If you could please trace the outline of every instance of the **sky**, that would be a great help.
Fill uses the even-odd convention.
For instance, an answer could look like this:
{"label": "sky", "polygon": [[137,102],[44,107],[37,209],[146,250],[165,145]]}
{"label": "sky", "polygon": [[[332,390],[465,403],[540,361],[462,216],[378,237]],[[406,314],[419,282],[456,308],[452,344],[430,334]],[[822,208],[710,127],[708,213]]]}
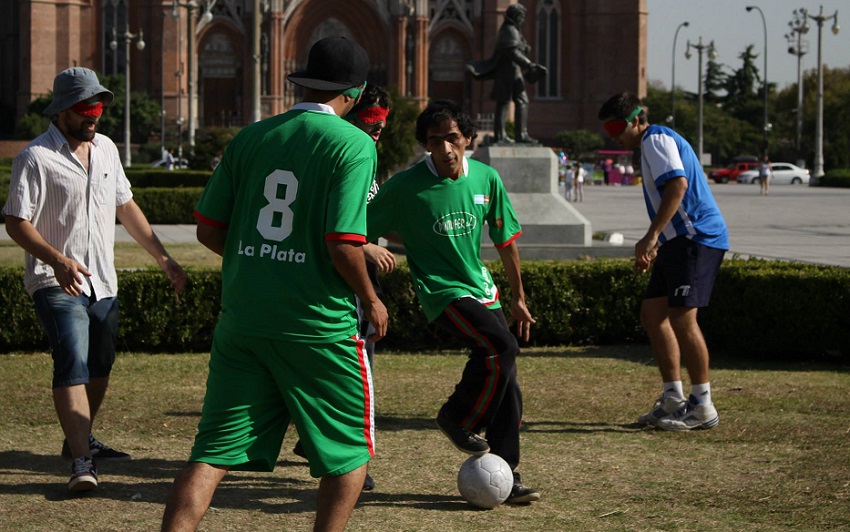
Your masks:
{"label": "sky", "polygon": [[[822,32],[822,50],[823,64],[833,68],[850,68],[850,2],[846,0],[823,0],[819,2],[808,0],[647,0],[648,18],[647,78],[650,83],[660,81],[666,90],[671,87],[674,36],[678,25],[687,20],[690,26],[680,28],[675,48],[675,85],[690,92],[698,91],[698,55],[695,49],[691,49],[692,56],[689,61],[684,56],[688,39],[696,45],[701,35],[704,45],[713,40],[718,54],[716,61],[727,66],[726,73],[741,67],[742,63],[738,56],[751,44],[755,45],[753,51],[759,72],[763,75],[765,31],[758,10],[745,11],[748,5],[758,6],[764,14],[767,28],[767,79],[780,90],[797,82],[797,56],[789,53],[785,34],[793,33],[788,25],[795,9],[806,8],[810,15],[818,15],[822,4],[824,16],[832,16],[838,9],[838,22],[841,29],[838,35],[832,33],[833,20],[824,22]],[[809,52],[801,58],[803,73],[817,68],[818,27],[814,21],[809,20],[810,30],[802,39],[809,41]],[[704,51],[703,68],[708,59]]]}

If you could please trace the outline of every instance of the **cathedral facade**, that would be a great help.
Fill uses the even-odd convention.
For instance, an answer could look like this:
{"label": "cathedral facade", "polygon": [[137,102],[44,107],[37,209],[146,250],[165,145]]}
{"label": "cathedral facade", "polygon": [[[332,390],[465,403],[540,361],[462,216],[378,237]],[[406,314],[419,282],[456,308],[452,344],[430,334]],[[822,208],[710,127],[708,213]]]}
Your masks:
{"label": "cathedral facade", "polygon": [[[287,110],[300,99],[299,88],[286,81],[285,74],[304,68],[309,47],[324,36],[341,35],[354,39],[367,50],[372,64],[368,81],[390,87],[424,105],[429,99],[450,98],[459,101],[485,126],[495,106],[490,97],[492,81],[475,81],[464,71],[466,62],[491,56],[506,8],[517,1],[503,0],[41,0],[9,0],[13,9],[0,24],[0,77],[0,119],[4,135],[25,111],[29,102],[51,90],[53,77],[66,67],[85,66],[104,74],[130,74],[131,92],[144,91],[161,102],[167,138],[188,133],[207,126],[240,126]],[[643,96],[646,88],[646,0],[520,0],[527,9],[523,32],[531,47],[530,59],[548,68],[549,76],[529,87],[529,134],[547,142],[563,129],[596,128],[597,107],[615,91],[629,90]]]}

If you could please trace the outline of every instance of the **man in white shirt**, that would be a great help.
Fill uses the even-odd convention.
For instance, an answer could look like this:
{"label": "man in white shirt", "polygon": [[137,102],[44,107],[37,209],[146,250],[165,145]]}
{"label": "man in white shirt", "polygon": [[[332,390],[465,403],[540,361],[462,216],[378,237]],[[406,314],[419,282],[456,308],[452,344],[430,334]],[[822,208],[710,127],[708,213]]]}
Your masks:
{"label": "man in white shirt", "polygon": [[73,491],[88,491],[97,487],[97,473],[94,460],[131,460],[130,455],[105,446],[91,434],[92,422],[104,398],[114,360],[118,321],[117,276],[114,265],[115,218],[120,221],[132,237],[148,251],[167,275],[174,290],[179,293],[185,285],[186,275],[180,265],[171,258],[151,228],[144,214],[134,201],[114,143],[107,137],[94,131],[104,106],[112,103],[114,95],[99,83],[96,73],[86,68],[74,67],[61,72],[54,80],[53,102],[43,112],[53,118],[48,130],[30,143],[14,160],[8,200],[3,209],[8,235],[25,250],[25,288],[34,300],[37,315],[50,341],[54,363],[53,400],[66,439],[61,455],[73,460],[69,489]]}

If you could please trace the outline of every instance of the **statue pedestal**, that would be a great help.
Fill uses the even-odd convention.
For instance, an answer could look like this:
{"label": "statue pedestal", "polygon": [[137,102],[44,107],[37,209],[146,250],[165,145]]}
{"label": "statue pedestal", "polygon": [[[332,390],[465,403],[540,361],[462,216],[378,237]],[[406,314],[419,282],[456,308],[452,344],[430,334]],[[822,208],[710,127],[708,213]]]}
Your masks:
{"label": "statue pedestal", "polygon": [[[567,201],[558,191],[558,160],[551,149],[531,145],[516,144],[512,145],[491,145],[478,148],[471,157],[495,168],[501,177],[523,230],[522,236],[516,241],[523,259],[556,259],[573,258],[583,255],[597,255],[591,249],[592,243],[591,223]],[[499,257],[485,233],[484,239],[487,244],[482,246],[482,257],[489,259]]]}

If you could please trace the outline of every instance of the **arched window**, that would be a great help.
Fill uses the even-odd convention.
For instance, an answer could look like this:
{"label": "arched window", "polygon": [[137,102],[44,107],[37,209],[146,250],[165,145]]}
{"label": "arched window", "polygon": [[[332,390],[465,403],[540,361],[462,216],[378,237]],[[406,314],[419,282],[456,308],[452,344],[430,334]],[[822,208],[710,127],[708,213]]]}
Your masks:
{"label": "arched window", "polygon": [[[123,72],[126,67],[125,55],[125,48],[116,37],[126,31],[127,21],[127,0],[104,0],[102,6],[102,45],[103,55],[102,72],[106,75],[115,75]],[[111,42],[116,42],[117,46],[113,51]]]}
{"label": "arched window", "polygon": [[548,69],[548,75],[537,84],[537,98],[555,98],[560,97],[560,25],[561,19],[559,2],[552,0],[543,0],[538,4],[537,17],[536,54],[537,62]]}

